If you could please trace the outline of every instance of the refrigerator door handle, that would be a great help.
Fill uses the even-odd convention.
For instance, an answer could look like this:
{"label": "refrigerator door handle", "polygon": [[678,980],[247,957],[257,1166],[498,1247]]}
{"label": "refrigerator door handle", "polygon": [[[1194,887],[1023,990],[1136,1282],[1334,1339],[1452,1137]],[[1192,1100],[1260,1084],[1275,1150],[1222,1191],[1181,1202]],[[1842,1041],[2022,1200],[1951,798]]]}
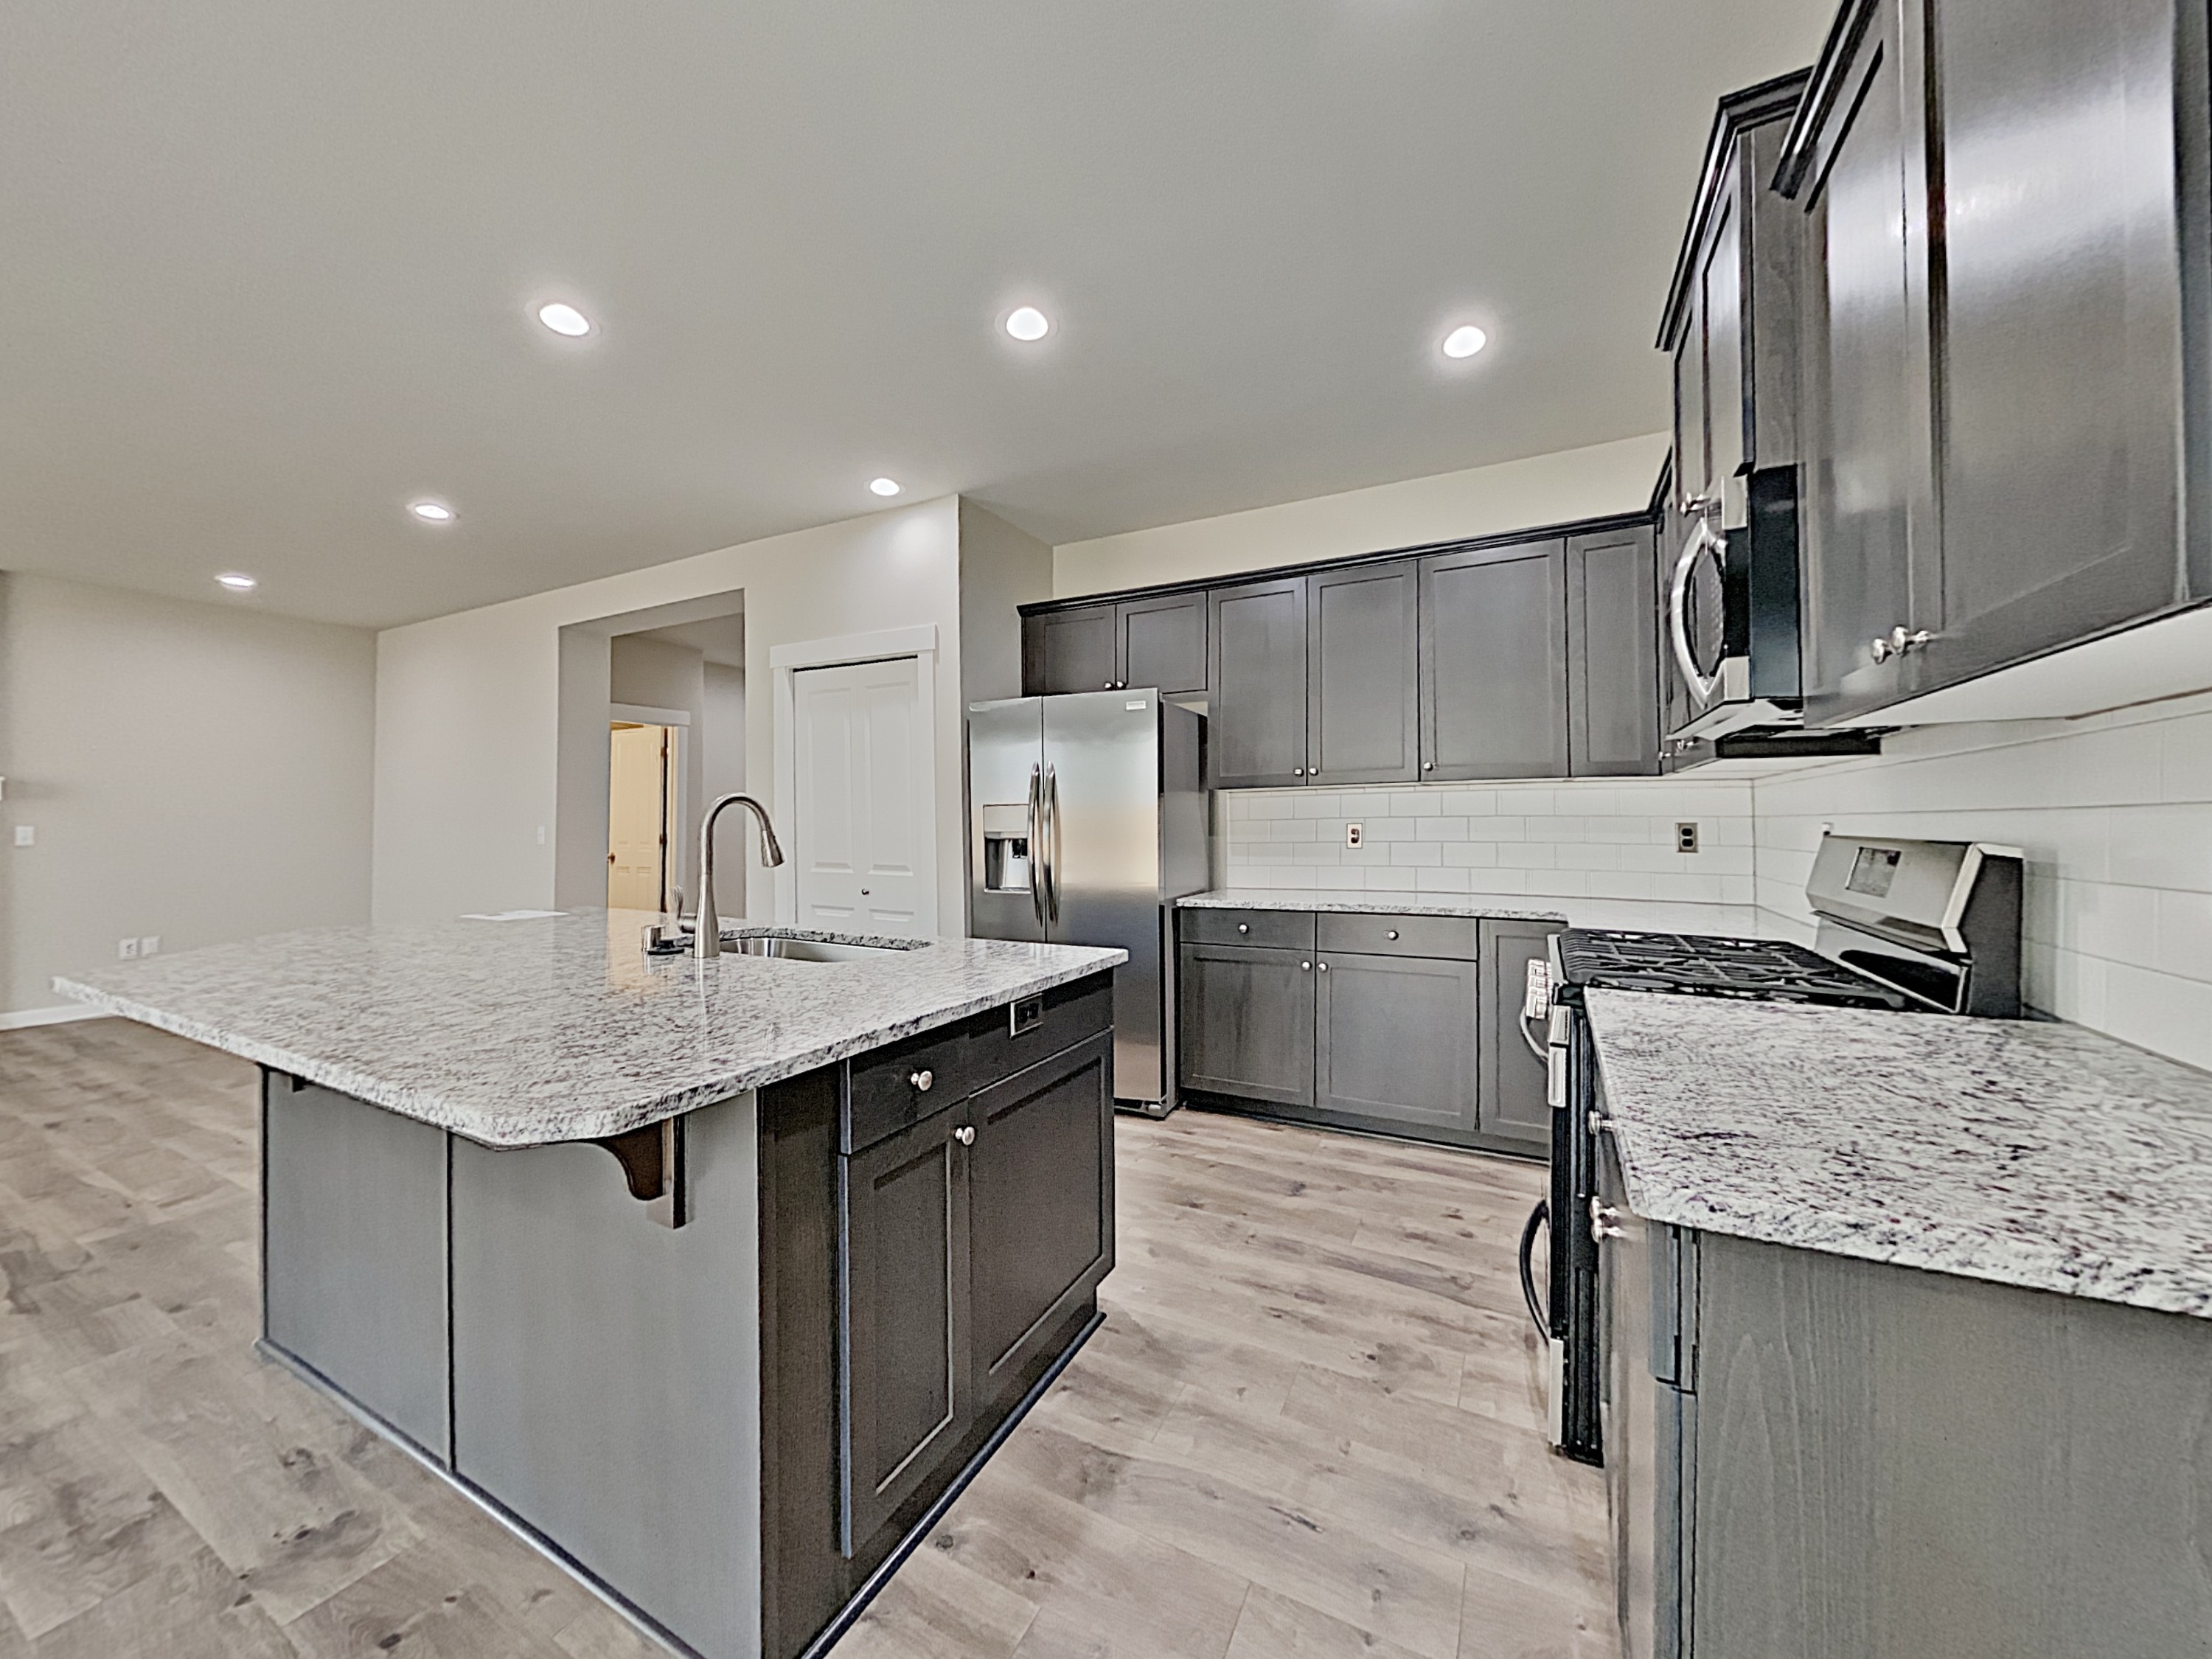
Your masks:
{"label": "refrigerator door handle", "polygon": [[1041,928],[1045,921],[1045,902],[1042,869],[1042,770],[1041,763],[1031,764],[1027,800],[1028,857],[1028,878],[1033,912]]}
{"label": "refrigerator door handle", "polygon": [[1060,893],[1058,864],[1060,848],[1060,817],[1056,769],[1048,763],[1042,770],[1042,797],[1045,860],[1043,888],[1046,921],[1048,927],[1058,921]]}

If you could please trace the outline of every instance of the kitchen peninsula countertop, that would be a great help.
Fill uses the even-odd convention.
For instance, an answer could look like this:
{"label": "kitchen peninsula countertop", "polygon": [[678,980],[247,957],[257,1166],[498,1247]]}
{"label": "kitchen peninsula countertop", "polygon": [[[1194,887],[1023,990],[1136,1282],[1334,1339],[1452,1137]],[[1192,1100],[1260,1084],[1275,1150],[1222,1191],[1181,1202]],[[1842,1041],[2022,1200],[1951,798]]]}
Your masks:
{"label": "kitchen peninsula countertop", "polygon": [[1793,1247],[2212,1319],[2212,1214],[2203,1192],[2212,1162],[2212,1075],[2073,1024],[1861,1011],[1593,989],[1586,1000],[1631,1208],[1644,1218]]}
{"label": "kitchen peninsula countertop", "polygon": [[283,934],[54,980],[59,994],[307,1079],[492,1147],[531,1146],[616,1135],[1111,968],[1127,959],[1121,950],[948,939],[863,962],[817,963],[727,954],[704,964],[687,956],[647,959],[640,946],[646,913],[580,910],[520,920],[468,920],[415,927],[352,927]]}

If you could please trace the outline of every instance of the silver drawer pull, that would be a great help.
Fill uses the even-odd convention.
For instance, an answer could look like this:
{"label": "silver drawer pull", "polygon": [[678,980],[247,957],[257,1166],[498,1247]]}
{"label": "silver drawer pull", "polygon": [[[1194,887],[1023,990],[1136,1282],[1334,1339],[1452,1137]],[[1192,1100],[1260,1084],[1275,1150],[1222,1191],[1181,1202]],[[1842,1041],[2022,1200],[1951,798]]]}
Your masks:
{"label": "silver drawer pull", "polygon": [[933,1085],[933,1073],[927,1068],[910,1073],[908,1079],[910,1085],[917,1091],[925,1093],[930,1091]]}
{"label": "silver drawer pull", "polygon": [[1249,925],[1240,923],[1237,927],[1237,932],[1241,934],[1249,934]]}
{"label": "silver drawer pull", "polygon": [[972,1126],[962,1125],[954,1129],[953,1133],[955,1139],[963,1146],[972,1146],[975,1138],[975,1130]]}
{"label": "silver drawer pull", "polygon": [[1399,931],[1394,928],[1386,931],[1386,939],[1392,941],[1397,940],[1400,937]]}

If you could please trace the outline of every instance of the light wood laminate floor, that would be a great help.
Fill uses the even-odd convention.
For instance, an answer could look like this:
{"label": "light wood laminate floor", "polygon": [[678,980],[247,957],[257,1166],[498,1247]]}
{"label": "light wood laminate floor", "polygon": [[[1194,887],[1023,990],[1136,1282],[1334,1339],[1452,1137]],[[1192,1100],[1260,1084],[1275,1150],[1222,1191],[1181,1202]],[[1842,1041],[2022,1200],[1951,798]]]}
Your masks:
{"label": "light wood laminate floor", "polygon": [[[1106,1325],[838,1649],[839,1659],[1059,1659],[1060,1655],[1206,1659],[1589,1659],[1611,1655],[1601,1482],[1542,1446],[1536,1347],[1512,1269],[1512,1248],[1540,1173],[1510,1163],[1191,1113],[1119,1125],[1120,1265],[1105,1288]],[[219,1659],[431,1655],[477,1659],[608,1659],[661,1651],[496,1524],[251,1349],[256,1329],[254,1073],[238,1061],[138,1027],[102,1020],[0,1035],[0,1659]]]}

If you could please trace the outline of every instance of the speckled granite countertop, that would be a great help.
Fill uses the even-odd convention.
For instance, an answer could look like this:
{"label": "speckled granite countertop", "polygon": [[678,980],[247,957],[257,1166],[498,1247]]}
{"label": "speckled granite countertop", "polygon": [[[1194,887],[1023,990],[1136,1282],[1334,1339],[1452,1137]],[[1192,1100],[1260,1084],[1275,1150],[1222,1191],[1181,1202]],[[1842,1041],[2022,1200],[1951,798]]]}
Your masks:
{"label": "speckled granite countertop", "polygon": [[526,1146],[615,1135],[1126,962],[1121,950],[951,939],[863,962],[825,963],[727,954],[703,965],[688,956],[647,959],[641,948],[643,913],[580,911],[540,919],[462,921],[421,927],[337,928],[278,935],[53,981],[63,995],[296,1075],[492,1146]]}
{"label": "speckled granite countertop", "polygon": [[1261,889],[1213,890],[1177,899],[1178,908],[1233,908],[1528,920],[1565,922],[1565,916],[1558,909],[1540,908],[1540,902],[1481,896]]}
{"label": "speckled granite countertop", "polygon": [[1586,1000],[1632,1209],[1646,1218],[1791,1246],[2201,1317],[2212,1317],[2212,1076],[2075,1025],[1832,1009],[1593,989]]}

